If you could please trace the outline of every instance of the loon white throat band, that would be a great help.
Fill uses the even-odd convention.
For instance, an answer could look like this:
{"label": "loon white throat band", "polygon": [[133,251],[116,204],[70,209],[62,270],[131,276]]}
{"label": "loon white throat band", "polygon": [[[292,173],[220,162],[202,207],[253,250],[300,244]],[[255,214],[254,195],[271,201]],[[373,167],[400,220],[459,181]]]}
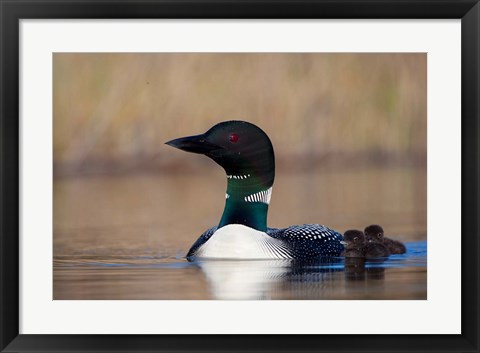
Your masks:
{"label": "loon white throat band", "polygon": [[262,202],[268,205],[270,203],[272,191],[272,187],[271,187],[267,190],[261,191],[250,195],[245,197],[244,200],[247,202]]}

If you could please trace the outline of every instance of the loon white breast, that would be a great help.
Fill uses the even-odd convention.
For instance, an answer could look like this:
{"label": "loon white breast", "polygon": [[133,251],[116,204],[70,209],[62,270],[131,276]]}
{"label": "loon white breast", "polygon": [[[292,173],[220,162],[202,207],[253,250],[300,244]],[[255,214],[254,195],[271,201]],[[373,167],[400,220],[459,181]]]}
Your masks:
{"label": "loon white breast", "polygon": [[209,157],[223,167],[227,176],[227,186],[225,206],[219,225],[206,230],[193,245],[187,255],[188,260],[198,258],[247,259],[304,259],[322,256],[339,256],[344,250],[342,243],[343,238],[340,233],[318,224],[297,225],[282,229],[267,227],[267,216],[275,174],[275,164],[273,147],[270,140],[264,131],[251,123],[240,121],[226,121],[215,125],[203,134],[170,140],[167,144],[188,152],[203,154]]}
{"label": "loon white breast", "polygon": [[203,258],[248,259],[291,259],[293,257],[288,248],[281,240],[273,238],[266,233],[246,226],[241,224],[230,224],[214,231],[208,241],[204,242],[191,256],[195,256]]}

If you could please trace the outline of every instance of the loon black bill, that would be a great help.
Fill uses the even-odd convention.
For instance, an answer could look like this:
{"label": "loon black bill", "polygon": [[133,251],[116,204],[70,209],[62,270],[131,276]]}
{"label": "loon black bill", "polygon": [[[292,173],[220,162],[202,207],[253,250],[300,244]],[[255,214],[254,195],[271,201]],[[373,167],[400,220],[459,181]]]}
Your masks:
{"label": "loon black bill", "polygon": [[201,134],[203,135],[198,135],[179,138],[169,141],[164,144],[166,144],[184,151],[202,154],[206,154],[214,150],[223,148],[207,141],[205,135]]}

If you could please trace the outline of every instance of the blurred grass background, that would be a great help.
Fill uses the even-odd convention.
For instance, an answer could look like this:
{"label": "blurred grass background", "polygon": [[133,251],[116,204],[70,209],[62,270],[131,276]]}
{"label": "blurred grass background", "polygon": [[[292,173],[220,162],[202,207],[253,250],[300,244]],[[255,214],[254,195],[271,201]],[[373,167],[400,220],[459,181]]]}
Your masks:
{"label": "blurred grass background", "polygon": [[413,53],[384,54],[326,53],[131,53],[56,53],[53,57],[53,82],[54,172],[56,176],[75,176],[94,173],[118,173],[156,171],[173,171],[185,168],[211,167],[206,158],[191,158],[192,163],[181,163],[186,157],[163,145],[165,141],[178,137],[204,132],[217,122],[233,119],[246,120],[257,124],[268,133],[274,145],[278,168],[290,169],[315,167],[321,163],[325,166],[348,167],[356,165],[426,165],[427,54]]}

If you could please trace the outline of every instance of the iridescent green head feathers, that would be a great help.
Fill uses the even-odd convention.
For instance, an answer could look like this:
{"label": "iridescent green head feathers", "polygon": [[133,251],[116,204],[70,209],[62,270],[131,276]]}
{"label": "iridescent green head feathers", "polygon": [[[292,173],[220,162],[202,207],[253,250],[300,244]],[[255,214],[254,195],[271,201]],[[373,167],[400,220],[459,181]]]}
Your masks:
{"label": "iridescent green head feathers", "polygon": [[168,142],[166,144],[180,149],[189,152],[204,154],[212,159],[225,169],[227,176],[234,180],[246,180],[250,177],[250,182],[244,183],[238,183],[243,185],[254,184],[260,184],[262,189],[272,187],[275,174],[275,164],[273,147],[269,138],[265,132],[254,124],[243,121],[225,121],[215,125],[203,134],[175,139]]}

